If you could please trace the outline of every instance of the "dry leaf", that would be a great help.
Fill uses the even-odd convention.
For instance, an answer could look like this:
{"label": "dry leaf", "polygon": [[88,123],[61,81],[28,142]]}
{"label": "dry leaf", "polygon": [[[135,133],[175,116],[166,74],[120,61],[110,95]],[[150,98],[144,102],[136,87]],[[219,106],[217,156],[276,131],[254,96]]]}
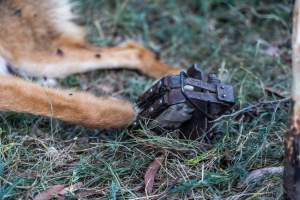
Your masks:
{"label": "dry leaf", "polygon": [[161,162],[164,160],[164,156],[159,156],[151,163],[147,169],[147,170],[144,176],[145,186],[145,190],[147,194],[151,194],[153,190],[154,182],[155,177],[157,173],[161,166]]}
{"label": "dry leaf", "polygon": [[54,186],[53,186],[37,195],[38,196],[35,196],[33,200],[49,200],[53,197],[58,195],[63,189],[64,191],[65,185],[56,185]]}

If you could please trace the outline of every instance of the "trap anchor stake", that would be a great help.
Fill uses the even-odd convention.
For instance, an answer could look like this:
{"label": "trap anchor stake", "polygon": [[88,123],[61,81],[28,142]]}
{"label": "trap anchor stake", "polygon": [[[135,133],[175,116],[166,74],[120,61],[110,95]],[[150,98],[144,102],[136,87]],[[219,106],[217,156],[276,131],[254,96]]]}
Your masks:
{"label": "trap anchor stake", "polygon": [[[186,72],[182,72],[178,75],[165,77],[160,80],[144,93],[138,100],[137,104],[140,109],[138,120],[145,119],[157,121],[164,129],[180,129],[183,137],[191,139],[196,139],[209,129],[212,126],[207,121],[215,119],[229,109],[235,104],[234,91],[231,85],[224,84],[217,78],[216,74],[210,74],[206,77],[198,64],[194,64]],[[191,117],[184,118],[189,115]],[[170,124],[169,122],[173,120]]]}

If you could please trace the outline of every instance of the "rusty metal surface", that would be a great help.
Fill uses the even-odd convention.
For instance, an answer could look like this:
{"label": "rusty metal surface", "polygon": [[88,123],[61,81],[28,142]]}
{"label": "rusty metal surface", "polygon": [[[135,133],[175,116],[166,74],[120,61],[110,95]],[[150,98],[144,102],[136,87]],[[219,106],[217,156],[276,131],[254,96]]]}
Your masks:
{"label": "rusty metal surface", "polygon": [[[161,113],[172,113],[173,116],[177,114],[173,112],[163,112],[175,105],[184,104],[194,110],[190,120],[180,122],[182,123],[180,130],[184,133],[183,137],[194,139],[203,134],[208,128],[208,121],[216,117],[232,107],[235,103],[234,96],[234,91],[232,86],[221,83],[215,74],[210,74],[206,77],[204,73],[201,71],[200,66],[195,64],[188,69],[186,73],[182,72],[178,75],[165,77],[160,80],[144,93],[139,99],[137,103],[141,111],[139,114],[139,119],[143,118],[150,119],[161,119]],[[174,116],[173,117],[178,120],[178,117]],[[168,118],[173,118],[170,115]]]}

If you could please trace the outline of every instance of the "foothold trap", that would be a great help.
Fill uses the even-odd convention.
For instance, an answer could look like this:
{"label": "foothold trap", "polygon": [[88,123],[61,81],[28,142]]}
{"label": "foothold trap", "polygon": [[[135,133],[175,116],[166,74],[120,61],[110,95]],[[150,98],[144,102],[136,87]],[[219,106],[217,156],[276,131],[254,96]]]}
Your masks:
{"label": "foothold trap", "polygon": [[155,129],[159,128],[168,129],[179,129],[185,138],[195,139],[202,135],[212,124],[208,122],[215,119],[233,106],[235,102],[233,86],[224,84],[218,79],[216,74],[208,74],[207,78],[201,70],[199,65],[194,64],[186,72],[182,72],[178,75],[165,77],[158,81],[139,98],[137,104],[140,109],[138,120],[144,119],[150,121],[151,128]]}

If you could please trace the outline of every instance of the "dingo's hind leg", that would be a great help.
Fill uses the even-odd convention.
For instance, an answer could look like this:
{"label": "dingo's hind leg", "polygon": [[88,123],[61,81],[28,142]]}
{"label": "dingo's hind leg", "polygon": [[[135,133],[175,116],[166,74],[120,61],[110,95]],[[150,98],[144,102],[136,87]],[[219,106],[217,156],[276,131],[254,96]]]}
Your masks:
{"label": "dingo's hind leg", "polygon": [[174,68],[157,60],[155,54],[133,43],[129,43],[119,47],[103,48],[87,46],[65,44],[57,43],[57,48],[53,48],[53,52],[49,51],[31,52],[22,53],[17,56],[20,59],[16,61],[16,65],[20,69],[31,75],[37,76],[56,77],[64,77],[71,74],[100,69],[109,69],[124,68],[137,70],[151,77],[158,78],[167,75],[175,74],[179,72],[179,69]]}

